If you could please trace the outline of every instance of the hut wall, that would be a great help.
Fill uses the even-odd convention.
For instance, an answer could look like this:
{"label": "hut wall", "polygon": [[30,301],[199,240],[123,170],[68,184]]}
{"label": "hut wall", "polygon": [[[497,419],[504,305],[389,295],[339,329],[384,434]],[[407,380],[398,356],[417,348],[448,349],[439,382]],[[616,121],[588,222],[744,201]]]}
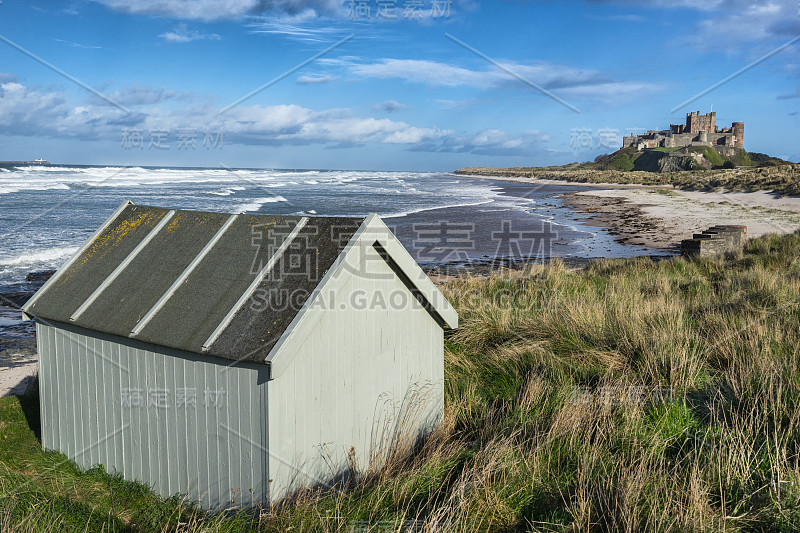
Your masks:
{"label": "hut wall", "polygon": [[281,347],[276,357],[291,360],[271,382],[268,390],[271,498],[274,502],[304,486],[326,486],[354,464],[362,472],[383,462],[385,452],[394,444],[407,444],[433,427],[443,413],[443,329],[415,299],[411,292],[372,246],[355,247],[346,257],[333,282],[321,287],[321,293],[297,327],[302,329]]}
{"label": "hut wall", "polygon": [[259,364],[242,364],[169,349],[54,322],[37,323],[40,372],[42,443],[45,448],[60,451],[85,469],[102,463],[108,472],[118,471],[128,480],[141,481],[165,497],[183,493],[209,509],[223,509],[232,505],[258,505],[266,502],[267,484],[265,404],[267,395],[267,367]]}

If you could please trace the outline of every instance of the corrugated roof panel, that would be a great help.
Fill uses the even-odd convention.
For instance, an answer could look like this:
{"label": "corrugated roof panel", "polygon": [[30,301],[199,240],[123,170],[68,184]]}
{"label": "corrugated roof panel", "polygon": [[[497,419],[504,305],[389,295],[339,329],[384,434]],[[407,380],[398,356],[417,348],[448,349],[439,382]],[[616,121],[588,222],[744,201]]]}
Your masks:
{"label": "corrugated roof panel", "polygon": [[238,218],[181,286],[137,336],[139,340],[199,353],[204,343],[230,311],[286,237],[297,224],[301,217],[283,217],[250,215]]}
{"label": "corrugated roof panel", "polygon": [[269,275],[265,277],[251,297],[238,311],[229,325],[209,348],[207,353],[226,358],[246,361],[263,362],[270,351],[359,227],[363,219],[355,218],[313,217],[306,224],[281,256]]}
{"label": "corrugated roof panel", "polygon": [[168,209],[133,205],[129,205],[107,226],[68,268],[26,311],[30,315],[43,317],[64,322],[69,322],[70,317],[125,259],[150,232],[169,211]]}
{"label": "corrugated roof panel", "polygon": [[127,337],[133,328],[161,297],[223,225],[230,215],[217,213],[178,211],[167,224],[125,269],[115,281],[111,283],[82,315],[73,322],[77,325]]}

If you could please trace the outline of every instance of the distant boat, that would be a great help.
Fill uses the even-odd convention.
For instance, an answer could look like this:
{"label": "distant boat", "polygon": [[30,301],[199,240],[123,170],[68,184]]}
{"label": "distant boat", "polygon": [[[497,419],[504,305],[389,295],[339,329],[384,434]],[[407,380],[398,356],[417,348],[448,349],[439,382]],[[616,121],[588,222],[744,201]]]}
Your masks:
{"label": "distant boat", "polygon": [[48,166],[52,164],[48,161],[41,158],[36,160],[30,161],[0,161],[0,167],[6,167],[4,168],[13,167],[36,166]]}

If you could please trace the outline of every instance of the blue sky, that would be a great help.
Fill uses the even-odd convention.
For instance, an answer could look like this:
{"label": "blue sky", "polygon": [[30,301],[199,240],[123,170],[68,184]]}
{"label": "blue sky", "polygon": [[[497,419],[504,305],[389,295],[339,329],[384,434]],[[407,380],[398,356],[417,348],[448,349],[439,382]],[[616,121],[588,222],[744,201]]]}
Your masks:
{"label": "blue sky", "polygon": [[[744,121],[746,149],[800,161],[800,41],[774,52],[800,35],[800,7],[797,0],[756,2],[741,0],[657,0],[646,3],[622,0],[551,1],[399,0],[112,0],[40,1],[2,0],[0,10],[0,160],[45,158],[58,163],[446,171],[465,166],[546,165],[588,160],[614,150],[624,134],[636,129],[660,129],[684,121],[687,111],[715,109],[720,127]],[[697,99],[709,88],[772,52],[774,54]]]}

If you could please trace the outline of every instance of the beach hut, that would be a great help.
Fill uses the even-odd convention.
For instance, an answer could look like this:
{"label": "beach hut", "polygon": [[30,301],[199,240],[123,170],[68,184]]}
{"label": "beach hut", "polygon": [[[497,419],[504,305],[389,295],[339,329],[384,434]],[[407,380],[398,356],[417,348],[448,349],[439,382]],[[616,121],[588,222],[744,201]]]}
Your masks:
{"label": "beach hut", "polygon": [[457,327],[456,312],[377,215],[349,218],[229,214],[164,209],[124,203],[23,308],[25,316],[36,319],[40,372],[42,446],[61,452],[85,469],[96,465],[149,485],[162,496],[185,495],[208,509],[268,505],[306,487],[329,487],[339,476],[377,466],[394,447],[414,442],[432,429],[443,413],[443,329]]}

